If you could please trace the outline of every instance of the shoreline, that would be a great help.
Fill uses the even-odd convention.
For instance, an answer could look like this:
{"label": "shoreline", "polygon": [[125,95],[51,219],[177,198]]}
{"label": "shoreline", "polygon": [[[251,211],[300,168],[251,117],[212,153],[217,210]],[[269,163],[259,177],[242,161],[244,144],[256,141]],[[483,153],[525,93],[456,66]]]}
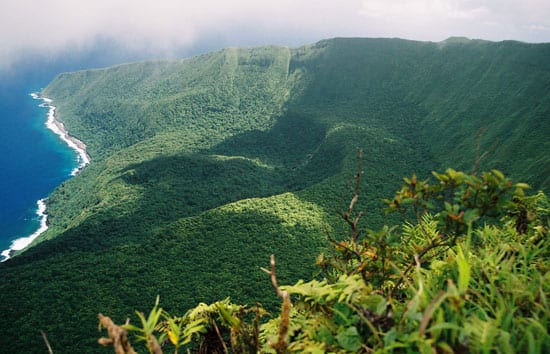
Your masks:
{"label": "shoreline", "polygon": [[[91,159],[86,150],[86,145],[81,141],[69,135],[62,122],[58,121],[55,113],[56,107],[51,104],[53,100],[43,97],[36,93],[31,93],[30,95],[33,99],[44,101],[39,106],[48,108],[47,120],[45,124],[47,128],[57,135],[72,149],[77,153],[77,160],[78,166],[71,171],[70,175],[75,176],[87,165],[90,163]],[[0,262],[8,261],[15,252],[25,248],[48,229],[46,206],[46,202],[47,198],[42,198],[37,201],[37,209],[36,213],[40,219],[40,226],[35,232],[28,236],[18,238],[12,241],[10,247],[0,253],[4,257]]]}
{"label": "shoreline", "polygon": [[8,261],[15,252],[23,249],[29,245],[34,240],[48,229],[47,220],[46,206],[46,202],[47,198],[44,198],[37,201],[38,208],[36,213],[40,218],[40,227],[31,235],[13,240],[9,248],[1,252],[0,255],[4,257],[0,262]]}
{"label": "shoreline", "polygon": [[44,101],[40,106],[49,108],[48,117],[46,123],[46,127],[52,131],[62,139],[69,147],[77,152],[78,160],[78,167],[71,172],[71,176],[74,176],[88,164],[89,164],[91,159],[86,150],[86,145],[81,141],[74,137],[70,136],[63,123],[56,119],[56,107],[51,104],[52,100],[46,97],[42,97],[35,93],[31,93],[31,97],[34,99],[40,99]]}

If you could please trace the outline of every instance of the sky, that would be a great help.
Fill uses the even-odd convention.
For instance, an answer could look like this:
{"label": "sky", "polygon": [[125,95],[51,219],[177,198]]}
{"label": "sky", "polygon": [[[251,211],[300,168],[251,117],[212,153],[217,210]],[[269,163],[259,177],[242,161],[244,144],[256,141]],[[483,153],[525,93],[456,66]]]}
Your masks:
{"label": "sky", "polygon": [[110,50],[142,53],[142,57],[170,57],[230,46],[249,46],[273,44],[297,46],[332,37],[396,37],[415,40],[440,41],[452,36],[459,36],[497,41],[510,39],[528,42],[550,42],[550,0],[286,0],[24,0],[2,0],[0,4],[0,70],[10,69],[14,63],[34,55],[56,57],[64,53],[90,50],[99,43],[110,43]]}

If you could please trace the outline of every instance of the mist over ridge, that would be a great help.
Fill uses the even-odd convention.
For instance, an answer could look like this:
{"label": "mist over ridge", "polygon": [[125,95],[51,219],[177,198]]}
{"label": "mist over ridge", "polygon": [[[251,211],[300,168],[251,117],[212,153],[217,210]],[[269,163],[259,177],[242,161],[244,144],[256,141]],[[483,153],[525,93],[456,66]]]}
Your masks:
{"label": "mist over ridge", "polygon": [[[141,53],[142,58],[174,57],[184,52],[189,53],[206,43],[210,50],[222,47],[277,44],[295,46],[330,37],[395,37],[420,40],[440,41],[451,36],[461,36],[491,40],[515,40],[529,42],[550,42],[550,7],[546,2],[534,0],[507,2],[505,6],[498,0],[486,0],[481,2],[442,0],[397,0],[390,3],[380,0],[351,0],[344,3],[322,0],[289,1],[207,0],[199,2],[174,0],[149,1],[107,0],[86,1],[46,0],[6,1],[0,5],[0,29],[4,34],[0,40],[0,72],[5,72],[21,61],[32,61],[33,56],[61,57],[62,53],[87,52],[100,41],[116,43],[116,50],[122,53]],[[110,52],[106,51],[101,54],[108,56]]]}

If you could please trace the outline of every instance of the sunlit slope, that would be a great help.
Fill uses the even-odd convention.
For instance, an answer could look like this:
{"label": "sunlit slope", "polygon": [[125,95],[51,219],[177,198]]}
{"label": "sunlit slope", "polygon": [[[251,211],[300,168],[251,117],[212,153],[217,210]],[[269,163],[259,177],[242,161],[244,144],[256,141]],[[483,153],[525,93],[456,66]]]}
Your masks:
{"label": "sunlit slope", "polygon": [[70,127],[71,133],[87,143],[92,157],[100,158],[162,132],[183,131],[191,149],[207,147],[220,142],[227,136],[250,129],[268,129],[273,122],[272,115],[277,112],[288,96],[291,78],[287,77],[291,51],[287,48],[266,47],[253,49],[242,49],[234,48],[179,61],[155,61],[122,65],[106,69],[84,71],[60,75],[43,92],[43,96],[55,98],[54,104],[59,106],[60,119]]}
{"label": "sunlit slope", "polygon": [[270,253],[277,254],[281,282],[288,283],[309,275],[313,261],[328,237],[339,238],[345,228],[335,213],[349,204],[349,188],[357,167],[357,150],[364,150],[361,208],[367,210],[363,226],[373,227],[390,222],[382,212],[381,198],[390,196],[404,176],[415,172],[426,178],[433,169],[450,166],[472,170],[477,156],[482,157],[479,169],[500,168],[515,178],[528,181],[536,188],[548,188],[550,93],[550,46],[507,42],[497,43],[454,39],[439,43],[383,39],[334,39],[295,49],[275,47],[229,49],[181,61],[144,62],[60,75],[43,92],[52,99],[69,131],[88,145],[93,161],[80,175],[64,183],[48,198],[49,228],[41,243],[0,266],[2,300],[0,310],[9,320],[0,326],[0,346],[14,348],[13,352],[32,352],[44,345],[37,329],[45,330],[56,352],[106,352],[96,344],[96,312],[103,311],[116,316],[120,324],[137,309],[149,309],[158,294],[164,307],[177,314],[200,301],[211,301],[230,296],[237,302],[277,302],[268,279],[258,268],[267,265]]}

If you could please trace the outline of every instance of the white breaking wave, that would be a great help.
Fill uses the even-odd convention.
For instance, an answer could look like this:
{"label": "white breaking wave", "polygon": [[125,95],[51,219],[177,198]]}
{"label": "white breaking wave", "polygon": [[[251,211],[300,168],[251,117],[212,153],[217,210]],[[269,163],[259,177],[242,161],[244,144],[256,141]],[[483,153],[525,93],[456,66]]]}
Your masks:
{"label": "white breaking wave", "polygon": [[[77,152],[77,156],[78,166],[71,172],[71,176],[75,176],[83,168],[90,163],[90,159],[85,149],[81,147],[81,143],[71,137],[60,122],[56,121],[55,116],[55,106],[51,105],[52,100],[48,98],[42,97],[35,93],[31,93],[31,97],[34,99],[41,99],[43,102],[40,106],[49,108],[46,124],[46,127],[52,131],[62,139],[69,147]],[[8,260],[15,251],[22,250],[48,229],[46,207],[46,198],[37,201],[38,208],[36,213],[40,218],[40,227],[32,235],[14,240],[9,249],[2,251],[0,255],[4,257],[1,262]]]}
{"label": "white breaking wave", "polygon": [[40,99],[44,101],[41,106],[49,108],[48,114],[48,118],[46,122],[46,126],[63,140],[69,147],[77,152],[77,156],[78,166],[71,173],[72,176],[74,176],[85,166],[90,163],[90,159],[85,150],[75,142],[75,139],[71,138],[68,132],[64,128],[60,122],[56,121],[55,116],[55,111],[56,107],[51,104],[52,100],[48,98],[42,97],[35,93],[32,93],[31,96],[35,99]]}
{"label": "white breaking wave", "polygon": [[10,248],[1,252],[1,256],[3,256],[2,262],[7,260],[10,258],[14,251],[22,250],[26,247],[39,236],[48,229],[47,223],[46,204],[45,205],[46,198],[37,201],[37,205],[38,207],[36,213],[40,219],[40,227],[34,233],[29,236],[17,239],[12,242]]}

